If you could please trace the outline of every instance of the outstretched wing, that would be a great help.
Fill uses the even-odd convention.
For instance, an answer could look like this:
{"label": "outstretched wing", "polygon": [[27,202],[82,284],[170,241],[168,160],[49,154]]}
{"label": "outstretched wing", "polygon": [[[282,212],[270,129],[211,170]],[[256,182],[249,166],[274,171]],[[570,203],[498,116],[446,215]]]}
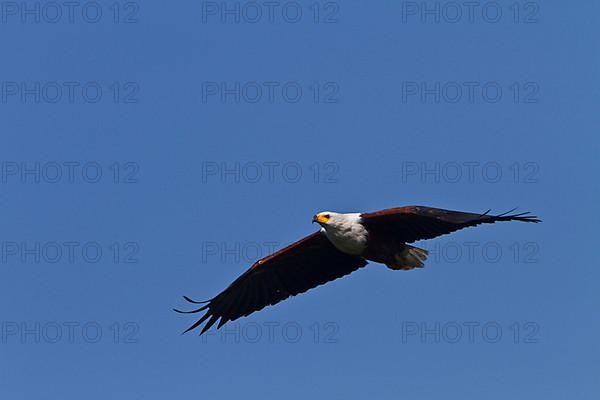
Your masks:
{"label": "outstretched wing", "polygon": [[206,304],[193,311],[176,311],[182,313],[189,313],[206,312],[197,322],[187,329],[184,333],[196,328],[208,319],[200,334],[205,332],[220,319],[218,329],[227,322],[246,316],[269,305],[273,305],[290,297],[306,291],[317,286],[344,276],[366,265],[367,261],[361,257],[348,255],[336,249],[322,232],[318,231],[283,249],[254,263],[251,267],[222,292],[207,302],[196,302],[185,297],[189,301],[195,304]]}
{"label": "outstretched wing", "polygon": [[404,207],[393,208],[371,213],[361,214],[362,222],[366,229],[376,237],[389,236],[400,242],[409,243],[420,240],[429,239],[465,228],[487,223],[493,223],[501,221],[541,222],[536,216],[531,215],[527,212],[515,214],[510,214],[513,210],[500,215],[488,215],[489,211],[482,214],[468,213],[441,209],[421,206],[408,206]]}

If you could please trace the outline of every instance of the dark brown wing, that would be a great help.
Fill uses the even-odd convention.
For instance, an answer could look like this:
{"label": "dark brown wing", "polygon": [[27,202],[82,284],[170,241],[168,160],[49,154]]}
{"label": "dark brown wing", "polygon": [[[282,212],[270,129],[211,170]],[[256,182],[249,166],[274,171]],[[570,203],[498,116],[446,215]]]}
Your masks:
{"label": "dark brown wing", "polygon": [[392,237],[399,242],[408,243],[420,240],[429,239],[465,228],[485,223],[493,223],[501,221],[541,222],[538,218],[527,213],[510,214],[513,210],[500,215],[488,215],[489,211],[483,214],[468,213],[420,206],[408,206],[404,207],[393,208],[361,215],[363,225],[377,237],[386,236]]}
{"label": "dark brown wing", "polygon": [[183,333],[196,328],[208,319],[200,334],[204,333],[220,318],[218,329],[227,322],[246,316],[269,305],[273,305],[289,297],[306,291],[310,289],[348,274],[366,265],[367,261],[361,257],[348,255],[336,249],[322,232],[316,232],[283,249],[254,263],[250,268],[223,291],[211,300],[201,303],[193,301],[185,297],[189,301],[196,304],[208,303],[197,310],[184,312],[175,310],[184,313],[196,313],[206,310],[206,314]]}

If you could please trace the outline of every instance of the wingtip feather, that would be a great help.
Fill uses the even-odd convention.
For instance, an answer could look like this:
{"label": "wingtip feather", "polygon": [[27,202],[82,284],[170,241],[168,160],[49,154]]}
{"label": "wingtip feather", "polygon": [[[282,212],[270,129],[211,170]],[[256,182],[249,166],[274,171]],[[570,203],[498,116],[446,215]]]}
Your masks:
{"label": "wingtip feather", "polygon": [[502,221],[509,221],[513,220],[517,221],[538,223],[543,221],[539,217],[535,215],[531,215],[529,211],[512,214],[517,208],[513,208],[513,209],[501,214],[495,216],[496,219]]}
{"label": "wingtip feather", "polygon": [[210,302],[210,300],[204,301],[197,301],[193,300],[187,296],[183,296],[184,299],[189,302],[195,304],[204,304]]}
{"label": "wingtip feather", "polygon": [[210,312],[205,313],[200,319],[184,331],[182,334],[184,334],[196,328],[202,324],[209,316],[211,316]]}

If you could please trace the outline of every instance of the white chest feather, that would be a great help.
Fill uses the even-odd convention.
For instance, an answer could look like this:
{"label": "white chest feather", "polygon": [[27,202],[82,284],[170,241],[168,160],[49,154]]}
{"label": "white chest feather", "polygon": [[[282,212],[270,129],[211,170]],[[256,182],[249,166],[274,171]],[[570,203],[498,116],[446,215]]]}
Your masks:
{"label": "white chest feather", "polygon": [[343,214],[343,218],[339,218],[333,223],[321,229],[337,249],[345,253],[355,255],[360,255],[366,249],[368,234],[365,228],[360,222],[360,214]]}

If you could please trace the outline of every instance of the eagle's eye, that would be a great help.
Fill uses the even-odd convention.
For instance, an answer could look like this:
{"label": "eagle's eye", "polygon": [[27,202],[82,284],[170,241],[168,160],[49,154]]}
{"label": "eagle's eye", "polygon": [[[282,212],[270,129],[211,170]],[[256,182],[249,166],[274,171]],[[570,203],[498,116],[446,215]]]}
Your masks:
{"label": "eagle's eye", "polygon": [[324,214],[323,217],[324,219],[329,220],[330,218],[330,214]]}

